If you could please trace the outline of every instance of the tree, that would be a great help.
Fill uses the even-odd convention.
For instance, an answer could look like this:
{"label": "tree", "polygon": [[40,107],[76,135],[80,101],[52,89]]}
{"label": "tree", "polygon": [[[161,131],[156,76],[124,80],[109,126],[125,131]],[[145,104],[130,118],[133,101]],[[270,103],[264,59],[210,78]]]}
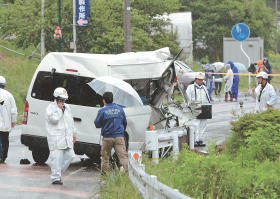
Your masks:
{"label": "tree", "polygon": [[[123,4],[122,0],[90,0],[90,15],[88,27],[77,27],[77,52],[106,53],[122,53],[124,40],[123,35]],[[45,30],[46,47],[47,51],[56,51],[58,42],[53,39],[53,34],[58,22],[57,9],[57,0],[51,0],[45,1],[45,20],[44,25],[41,21],[41,0],[16,0],[14,4],[5,11],[5,16],[0,16],[1,31],[6,34],[16,33],[16,44],[20,47],[27,48],[32,45],[35,46],[40,43],[40,33],[42,25]],[[179,0],[131,0],[131,19],[132,41],[132,50],[135,51],[153,50],[162,47],[169,46],[174,54],[178,51],[177,43],[175,42],[176,36],[165,29],[165,25],[169,24],[162,19],[154,17],[166,13],[177,11],[179,7]],[[65,0],[62,4],[62,33],[63,51],[71,51],[69,44],[72,39],[72,0]]]}
{"label": "tree", "polygon": [[14,3],[15,0],[3,0],[4,3]]}
{"label": "tree", "polygon": [[244,0],[245,8],[245,13],[244,22],[250,27],[250,31],[251,31],[250,37],[262,37],[264,40],[264,47],[265,51],[272,50],[273,50],[275,46],[276,28],[274,15],[274,11],[272,8],[266,7],[266,2],[262,0],[256,0],[246,1]]}
{"label": "tree", "polygon": [[193,24],[194,56],[198,59],[208,56],[211,62],[222,60],[223,46],[223,37],[231,37],[231,30],[234,25],[241,22],[245,23],[250,27],[251,33],[250,37],[256,37],[256,36],[264,38],[265,42],[265,49],[269,50],[272,47],[273,35],[275,31],[273,14],[271,9],[266,7],[265,1],[259,0],[207,0],[209,1],[201,0],[181,0],[182,5],[181,10],[187,10],[192,12]]}

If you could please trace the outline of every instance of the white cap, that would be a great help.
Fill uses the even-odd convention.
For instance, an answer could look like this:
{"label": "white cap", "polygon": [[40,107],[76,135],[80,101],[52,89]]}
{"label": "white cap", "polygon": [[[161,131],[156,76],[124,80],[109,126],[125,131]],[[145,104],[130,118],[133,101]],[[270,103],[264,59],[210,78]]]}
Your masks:
{"label": "white cap", "polygon": [[195,79],[199,79],[204,80],[205,76],[205,74],[201,72],[199,72],[195,75]]}
{"label": "white cap", "polygon": [[0,76],[0,85],[6,85],[6,79],[2,76]]}
{"label": "white cap", "polygon": [[61,98],[67,100],[68,99],[68,95],[66,89],[62,88],[63,87],[59,87],[55,89],[53,95],[55,98]]}
{"label": "white cap", "polygon": [[256,77],[259,78],[260,77],[264,79],[268,79],[268,74],[265,72],[261,72],[259,73],[258,73]]}

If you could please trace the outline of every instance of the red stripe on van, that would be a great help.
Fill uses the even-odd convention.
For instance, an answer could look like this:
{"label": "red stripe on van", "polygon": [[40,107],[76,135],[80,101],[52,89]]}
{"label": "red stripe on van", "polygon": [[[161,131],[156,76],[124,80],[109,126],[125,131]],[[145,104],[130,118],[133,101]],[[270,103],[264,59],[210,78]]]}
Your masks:
{"label": "red stripe on van", "polygon": [[78,70],[72,69],[66,69],[66,71],[73,72],[78,72]]}

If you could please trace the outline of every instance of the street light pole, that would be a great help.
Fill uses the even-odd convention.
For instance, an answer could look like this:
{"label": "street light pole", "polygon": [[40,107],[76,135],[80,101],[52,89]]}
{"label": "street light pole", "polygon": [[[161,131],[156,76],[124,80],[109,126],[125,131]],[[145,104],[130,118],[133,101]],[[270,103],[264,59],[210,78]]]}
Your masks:
{"label": "street light pole", "polygon": [[[58,22],[60,29],[61,30],[62,30],[61,23],[61,0],[58,0]],[[58,39],[58,52],[61,52],[61,47],[62,39],[60,36]]]}
{"label": "street light pole", "polygon": [[42,14],[41,19],[42,19],[41,24],[41,61],[44,57],[45,52],[45,48],[44,33],[44,8],[45,0],[42,0],[41,3],[41,16]]}
{"label": "street light pole", "polygon": [[130,27],[131,23],[130,25],[130,5],[129,0],[124,0],[124,26],[123,24],[124,28],[124,48],[125,52],[131,52],[131,45],[132,39]]}
{"label": "street light pole", "polygon": [[74,46],[73,51],[75,54],[77,50],[76,43],[76,19],[75,21],[76,15],[76,0],[73,0],[73,42]]}
{"label": "street light pole", "polygon": [[277,15],[278,11],[278,0],[275,0],[275,9],[276,23],[276,47],[275,52],[277,55],[278,51],[278,35],[279,37],[278,32],[278,19]]}

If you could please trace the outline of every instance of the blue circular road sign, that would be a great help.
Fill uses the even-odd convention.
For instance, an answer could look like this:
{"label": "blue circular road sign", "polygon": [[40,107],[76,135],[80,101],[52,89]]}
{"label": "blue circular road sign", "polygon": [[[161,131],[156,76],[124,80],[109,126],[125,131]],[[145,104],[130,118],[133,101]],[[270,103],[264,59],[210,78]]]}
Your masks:
{"label": "blue circular road sign", "polygon": [[242,23],[237,23],[239,24],[234,25],[231,32],[232,36],[235,40],[240,41],[240,42],[245,40],[249,38],[250,34],[250,30],[248,26],[247,25]]}

